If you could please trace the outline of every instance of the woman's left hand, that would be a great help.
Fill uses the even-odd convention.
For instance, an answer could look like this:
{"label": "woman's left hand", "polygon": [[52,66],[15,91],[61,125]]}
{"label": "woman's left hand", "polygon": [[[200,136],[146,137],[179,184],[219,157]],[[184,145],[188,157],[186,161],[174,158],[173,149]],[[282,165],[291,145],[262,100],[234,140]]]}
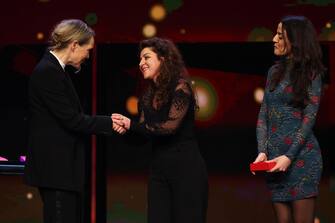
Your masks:
{"label": "woman's left hand", "polygon": [[280,156],[275,158],[271,160],[266,161],[269,162],[276,162],[276,165],[270,170],[267,172],[285,172],[287,170],[291,163],[291,161],[286,155],[282,155]]}

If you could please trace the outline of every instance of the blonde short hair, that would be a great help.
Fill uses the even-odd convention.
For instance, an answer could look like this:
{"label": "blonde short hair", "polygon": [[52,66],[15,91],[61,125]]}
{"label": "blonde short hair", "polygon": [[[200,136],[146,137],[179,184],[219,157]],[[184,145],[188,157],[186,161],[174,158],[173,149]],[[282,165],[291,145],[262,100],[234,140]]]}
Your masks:
{"label": "blonde short hair", "polygon": [[86,43],[93,37],[94,37],[95,33],[87,24],[82,21],[78,19],[71,19],[67,20],[63,20],[55,26],[55,27],[51,33],[49,41],[49,49],[52,50],[61,50],[67,47],[70,42],[74,41],[78,41],[79,45],[82,45]]}

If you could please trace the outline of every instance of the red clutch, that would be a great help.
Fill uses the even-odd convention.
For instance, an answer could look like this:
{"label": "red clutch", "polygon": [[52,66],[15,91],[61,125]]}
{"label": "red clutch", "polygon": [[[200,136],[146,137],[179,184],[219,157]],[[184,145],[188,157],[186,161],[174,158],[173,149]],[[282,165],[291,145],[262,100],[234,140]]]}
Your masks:
{"label": "red clutch", "polygon": [[250,166],[250,171],[254,172],[255,171],[266,171],[272,169],[276,164],[276,162],[260,162],[256,163],[251,163]]}

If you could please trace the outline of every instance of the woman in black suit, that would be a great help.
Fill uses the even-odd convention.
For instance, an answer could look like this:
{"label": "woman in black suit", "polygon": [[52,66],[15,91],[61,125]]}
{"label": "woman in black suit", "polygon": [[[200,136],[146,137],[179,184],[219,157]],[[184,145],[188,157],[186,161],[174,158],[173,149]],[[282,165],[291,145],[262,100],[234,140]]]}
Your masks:
{"label": "woman in black suit", "polygon": [[150,80],[150,84],[139,103],[140,121],[136,122],[120,114],[112,114],[113,122],[129,130],[142,134],[151,139],[153,146],[153,156],[151,172],[148,187],[148,223],[206,223],[207,198],[208,188],[207,173],[205,163],[200,153],[194,132],[194,119],[196,102],[190,81],[186,74],[186,69],[179,51],[171,41],[159,38],[153,38],[140,42],[140,61],[139,66],[144,78]]}
{"label": "woman in black suit", "polygon": [[[86,134],[99,134],[111,132],[113,128],[113,123],[110,116],[90,116],[84,114],[77,95],[69,75],[64,69],[67,64],[79,69],[83,61],[89,57],[89,53],[94,45],[94,31],[83,22],[79,20],[64,20],[56,25],[50,36],[50,47],[32,73],[29,84],[30,120],[29,146],[25,171],[25,180],[27,184],[38,187],[43,203],[44,222],[75,223],[82,222],[81,215],[82,198],[85,179],[85,147],[84,142]],[[122,134],[122,128],[114,125],[115,130]]]}

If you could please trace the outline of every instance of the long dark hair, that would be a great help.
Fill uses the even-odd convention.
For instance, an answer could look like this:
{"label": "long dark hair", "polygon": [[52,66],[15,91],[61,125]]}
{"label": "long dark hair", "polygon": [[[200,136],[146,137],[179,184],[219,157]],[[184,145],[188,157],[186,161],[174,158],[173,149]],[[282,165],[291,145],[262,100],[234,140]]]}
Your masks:
{"label": "long dark hair", "polygon": [[[323,75],[325,71],[325,68],[322,63],[322,53],[319,42],[318,43],[316,32],[310,20],[303,16],[286,16],[281,20],[282,26],[282,32],[286,31],[287,38],[291,46],[290,57],[286,55],[276,62],[275,69],[270,82],[270,90],[273,91],[278,86],[279,82],[283,79],[286,72],[290,72],[290,83],[293,88],[293,97],[291,103],[294,107],[304,108],[309,100],[308,93],[308,88],[311,84],[311,81],[319,75]],[[286,47],[289,44],[285,42]]]}
{"label": "long dark hair", "polygon": [[173,42],[167,39],[166,39],[156,37],[144,40],[140,42],[139,49],[139,53],[145,48],[149,48],[157,54],[158,58],[161,62],[160,73],[157,78],[155,83],[150,83],[148,87],[148,91],[152,93],[155,92],[155,96],[160,106],[168,102],[170,96],[174,89],[173,89],[180,78],[184,78],[186,80],[191,84],[187,77],[188,75],[181,55],[179,51]]}

